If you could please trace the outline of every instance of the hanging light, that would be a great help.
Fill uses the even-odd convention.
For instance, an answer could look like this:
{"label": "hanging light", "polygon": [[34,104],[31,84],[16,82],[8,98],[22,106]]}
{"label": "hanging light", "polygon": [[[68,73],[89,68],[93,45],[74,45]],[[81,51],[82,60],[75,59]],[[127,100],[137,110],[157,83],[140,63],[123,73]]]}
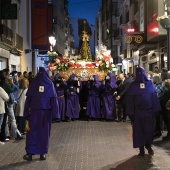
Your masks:
{"label": "hanging light", "polygon": [[53,47],[55,46],[56,42],[55,36],[54,35],[50,35],[49,37],[49,41],[51,45],[50,47],[50,51],[53,51]]}

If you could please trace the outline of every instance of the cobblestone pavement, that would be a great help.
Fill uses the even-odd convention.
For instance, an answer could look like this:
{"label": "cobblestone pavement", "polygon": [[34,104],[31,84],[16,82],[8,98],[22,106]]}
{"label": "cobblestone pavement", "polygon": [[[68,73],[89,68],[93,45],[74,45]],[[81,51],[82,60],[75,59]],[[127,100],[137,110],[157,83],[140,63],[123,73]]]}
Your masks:
{"label": "cobblestone pavement", "polygon": [[[170,170],[170,142],[162,142],[160,138],[154,141],[153,150],[154,148],[155,155],[152,157],[147,154],[144,158],[140,158],[137,156],[138,152],[138,149],[133,149],[132,144],[132,133],[131,126],[129,122],[120,122],[122,123],[115,122],[93,121],[74,121],[68,122],[53,123],[52,128],[50,142],[49,152],[47,155],[47,160],[43,161],[39,161],[39,155],[34,155],[32,161],[28,162],[22,159],[22,158],[25,153],[25,139],[20,141],[11,140],[4,145],[5,146],[0,146],[0,170]],[[162,134],[166,136],[166,133]]]}

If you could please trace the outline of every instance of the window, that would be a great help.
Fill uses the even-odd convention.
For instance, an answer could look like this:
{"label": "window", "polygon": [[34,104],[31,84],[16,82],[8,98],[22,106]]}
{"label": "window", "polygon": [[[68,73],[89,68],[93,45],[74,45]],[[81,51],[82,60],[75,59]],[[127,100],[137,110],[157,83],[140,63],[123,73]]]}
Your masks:
{"label": "window", "polygon": [[11,65],[11,72],[14,71],[16,71],[16,65]]}

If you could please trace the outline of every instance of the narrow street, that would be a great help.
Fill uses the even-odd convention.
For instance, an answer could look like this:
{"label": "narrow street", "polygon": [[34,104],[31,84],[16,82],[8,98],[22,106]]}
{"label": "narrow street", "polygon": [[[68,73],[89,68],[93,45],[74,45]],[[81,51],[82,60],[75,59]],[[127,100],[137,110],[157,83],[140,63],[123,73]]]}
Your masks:
{"label": "narrow street", "polygon": [[[52,128],[50,142],[49,152],[47,155],[47,160],[43,161],[39,161],[39,155],[34,155],[32,161],[30,162],[23,160],[22,158],[25,153],[25,139],[19,141],[11,140],[8,142],[6,142],[4,146],[0,146],[0,170],[170,170],[170,142],[162,142],[160,138],[154,141],[153,150],[154,148],[155,155],[152,157],[146,154],[144,158],[138,158],[138,149],[133,149],[132,144],[132,133],[131,126],[129,121],[120,123],[116,122],[96,121],[73,121],[71,122],[52,123]],[[162,135],[166,135],[165,131]]]}

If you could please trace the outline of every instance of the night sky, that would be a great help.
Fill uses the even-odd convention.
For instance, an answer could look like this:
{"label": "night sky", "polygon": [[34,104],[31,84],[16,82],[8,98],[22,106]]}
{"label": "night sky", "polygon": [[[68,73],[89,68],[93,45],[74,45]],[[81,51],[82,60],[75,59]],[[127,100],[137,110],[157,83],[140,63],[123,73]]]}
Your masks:
{"label": "night sky", "polygon": [[69,0],[68,11],[69,9],[69,14],[72,19],[72,17],[75,18],[80,18],[87,19],[87,20],[89,24],[93,24],[94,26],[95,22],[95,18],[98,16],[98,12],[101,6],[101,0]]}

